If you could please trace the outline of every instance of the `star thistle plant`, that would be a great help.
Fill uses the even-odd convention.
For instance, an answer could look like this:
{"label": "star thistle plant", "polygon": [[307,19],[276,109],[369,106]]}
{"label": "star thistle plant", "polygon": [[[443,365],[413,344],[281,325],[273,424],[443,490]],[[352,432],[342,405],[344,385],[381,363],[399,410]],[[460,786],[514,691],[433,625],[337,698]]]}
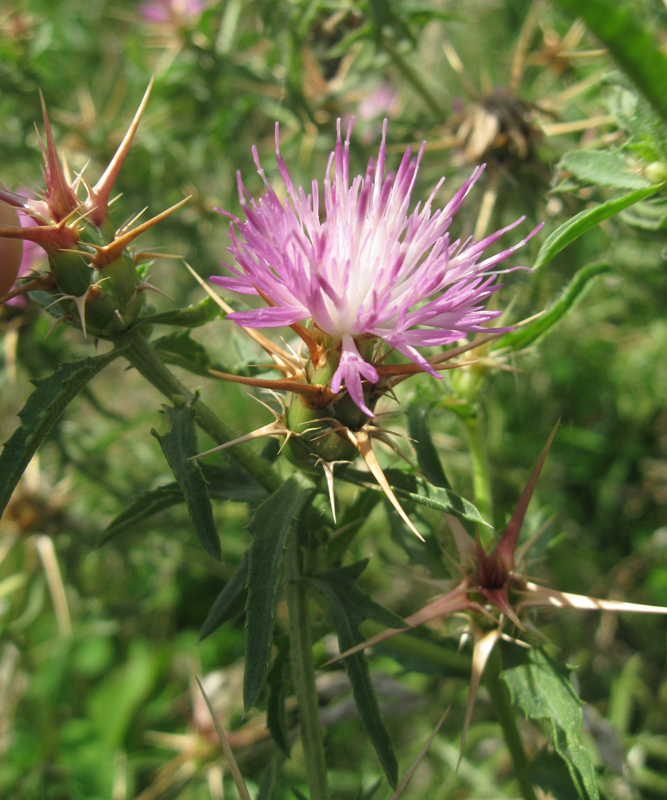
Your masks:
{"label": "star thistle plant", "polygon": [[[360,452],[407,524],[414,530],[384,481],[370,444],[372,436],[387,441],[387,432],[375,424],[377,400],[408,376],[422,371],[440,379],[439,372],[458,365],[451,360],[476,344],[455,348],[435,356],[425,355],[421,349],[454,344],[470,334],[500,334],[510,329],[485,327],[504,312],[486,307],[489,298],[501,288],[497,275],[520,267],[498,270],[499,266],[538,232],[540,224],[520,242],[491,255],[486,252],[506,233],[521,224],[524,217],[480,240],[455,238],[449,230],[456,215],[484,169],[478,166],[443,208],[434,206],[445,179],[440,179],[425,202],[409,209],[426,143],[415,157],[408,146],[397,171],[385,171],[387,123],[385,119],[377,160],[370,159],[365,174],[350,178],[350,123],[343,141],[339,119],[335,148],[329,159],[322,188],[314,179],[309,193],[294,184],[280,152],[278,124],[275,130],[277,166],[287,194],[283,202],[265,176],[255,147],[252,156],[267,190],[257,201],[250,196],[238,173],[238,189],[245,220],[223,211],[231,220],[229,249],[237,264],[229,267],[232,276],[212,276],[211,281],[229,291],[258,296],[267,304],[257,309],[231,312],[226,315],[245,329],[292,327],[309,353],[305,360],[268,347],[284,377],[283,381],[264,381],[216,373],[219,377],[295,393],[285,417],[259,430],[256,435],[282,434],[301,440],[287,445],[293,458],[305,455],[313,463],[324,464],[329,479],[331,466]],[[411,361],[407,364],[387,364],[386,358],[393,349]]]}

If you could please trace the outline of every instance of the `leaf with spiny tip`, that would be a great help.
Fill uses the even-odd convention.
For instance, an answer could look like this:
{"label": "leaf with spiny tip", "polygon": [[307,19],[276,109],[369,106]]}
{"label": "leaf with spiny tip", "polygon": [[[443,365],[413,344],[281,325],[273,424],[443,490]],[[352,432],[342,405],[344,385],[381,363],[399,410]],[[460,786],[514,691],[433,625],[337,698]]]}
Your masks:
{"label": "leaf with spiny tip", "polygon": [[86,203],[96,210],[91,219],[92,223],[99,227],[108,217],[109,197],[116,179],[131,145],[147,104],[153,84],[154,79],[152,77],[132,122],[121,143],[102,176],[93,188],[89,190],[90,197]]}
{"label": "leaf with spiny tip", "polygon": [[557,422],[552,431],[523,491],[511,518],[502,534],[493,554],[497,556],[508,572],[514,570],[514,558],[519,536],[528,506],[536,487],[541,471],[558,428],[559,422]]}

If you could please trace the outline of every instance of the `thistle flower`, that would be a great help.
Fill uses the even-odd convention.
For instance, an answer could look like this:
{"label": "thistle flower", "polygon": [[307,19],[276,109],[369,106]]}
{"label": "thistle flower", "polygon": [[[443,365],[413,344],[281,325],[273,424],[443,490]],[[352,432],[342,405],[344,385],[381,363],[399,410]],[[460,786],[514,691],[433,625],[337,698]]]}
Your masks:
{"label": "thistle flower", "polygon": [[238,174],[239,195],[247,218],[243,221],[231,214],[231,248],[239,267],[229,267],[235,277],[212,277],[212,282],[235,292],[261,296],[269,307],[233,313],[228,316],[241,326],[254,328],[292,326],[307,343],[315,370],[328,359],[334,366],[329,389],[337,395],[344,387],[358,408],[369,417],[375,416],[368,400],[369,387],[380,382],[381,342],[403,354],[422,370],[440,378],[435,366],[418,348],[451,344],[471,333],[489,332],[485,325],[503,312],[486,308],[487,301],[499,288],[497,266],[522,246],[541,228],[541,224],[520,242],[491,256],[484,253],[504,234],[521,223],[524,217],[479,241],[454,239],[448,231],[455,215],[484,169],[478,167],[442,209],[432,207],[445,178],[439,181],[423,206],[419,202],[410,214],[409,207],[425,145],[414,159],[408,147],[397,171],[385,173],[387,123],[385,119],[377,162],[370,160],[365,174],[349,179],[351,122],[343,142],[339,119],[335,149],[331,155],[323,184],[324,218],[320,215],[320,186],[313,181],[310,195],[295,187],[281,155],[276,124],[276,159],[288,197],[283,204],[268,182],[253,147],[255,165],[267,188],[258,202],[251,198]]}

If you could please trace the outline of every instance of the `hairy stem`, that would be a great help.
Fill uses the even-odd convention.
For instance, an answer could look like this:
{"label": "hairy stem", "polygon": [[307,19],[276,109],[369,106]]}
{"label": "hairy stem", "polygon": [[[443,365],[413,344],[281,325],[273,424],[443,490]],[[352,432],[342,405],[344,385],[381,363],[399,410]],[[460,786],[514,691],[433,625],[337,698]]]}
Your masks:
{"label": "hairy stem", "polygon": [[307,588],[305,582],[301,580],[302,570],[299,536],[299,527],[297,524],[290,537],[286,554],[287,568],[286,595],[289,623],[290,650],[293,680],[299,715],[307,779],[311,800],[328,800],[329,796],[322,730],[319,719],[319,711],[315,680]]}
{"label": "hairy stem", "polygon": [[[136,370],[176,406],[191,401],[198,426],[220,445],[233,440],[237,435],[223,422],[192,392],[183,385],[167,368],[147,339],[135,329],[118,338],[129,347],[124,355]],[[280,487],[282,480],[266,461],[251,450],[247,445],[240,444],[229,450],[230,457],[234,459],[263,485],[271,493]]]}
{"label": "hairy stem", "polygon": [[485,672],[485,684],[488,690],[496,716],[502,727],[504,738],[512,760],[516,777],[524,800],[538,800],[533,785],[526,775],[528,761],[517,725],[508,690],[500,677],[501,659],[499,651],[496,647],[490,657]]}

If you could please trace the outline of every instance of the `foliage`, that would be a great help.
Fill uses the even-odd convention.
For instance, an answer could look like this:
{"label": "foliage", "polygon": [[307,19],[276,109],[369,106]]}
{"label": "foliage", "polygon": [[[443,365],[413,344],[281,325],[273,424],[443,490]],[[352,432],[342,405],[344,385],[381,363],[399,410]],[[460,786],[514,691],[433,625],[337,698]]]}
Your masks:
{"label": "foliage", "polygon": [[[100,178],[117,151],[152,76],[155,81],[140,125],[115,181],[109,221],[75,220],[78,250],[91,258],[142,224],[135,215],[146,206],[153,217],[191,194],[189,202],[117,255],[132,284],[98,282],[110,304],[102,325],[74,313],[76,293],[42,279],[22,304],[0,309],[2,416],[0,559],[0,795],[17,798],[217,799],[243,779],[251,797],[318,799],[317,735],[322,725],[331,797],[355,799],[402,793],[405,798],[531,797],[533,783],[558,799],[665,795],[665,635],[661,616],[591,614],[565,609],[521,617],[522,632],[493,610],[469,611],[470,648],[457,616],[439,618],[329,667],[328,661],[388,627],[395,633],[414,613],[461,579],[453,563],[457,525],[476,526],[484,546],[508,525],[537,456],[558,418],[561,426],[523,526],[520,546],[551,520],[531,549],[530,576],[566,592],[666,606],[667,413],[665,231],[667,220],[664,66],[665,10],[656,0],[534,3],[416,3],[409,0],[210,0],[201,6],[164,2],[174,12],[155,22],[139,2],[23,0],[0,13],[0,191],[43,189],[40,176],[41,90],[67,177]],[[299,342],[288,330],[254,341],[226,317],[245,303],[206,296],[182,263],[185,258],[204,281],[229,263],[229,221],[216,208],[241,217],[236,171],[254,198],[264,189],[250,151],[254,143],[271,186],[280,184],[271,160],[275,121],[280,123],[280,149],[296,183],[306,187],[325,170],[338,118],[355,116],[350,172],[363,173],[388,117],[388,165],[395,169],[407,144],[428,141],[413,194],[423,203],[442,174],[448,176],[433,205],[443,206],[482,160],[487,170],[452,226],[452,238],[481,237],[526,215],[525,231],[547,224],[511,262],[533,268],[504,275],[502,323],[516,328],[446,362],[441,381],[422,374],[397,383],[378,402],[374,451],[351,422],[327,473],[293,436],[325,422],[322,413],[294,426],[281,453],[285,416],[274,395],[262,394],[277,421],[238,384],[267,385],[278,351],[288,358]],[[503,624],[510,639],[487,661],[475,709],[467,702],[483,643]],[[448,705],[451,709],[407,789],[400,781]],[[220,762],[223,739],[242,774]],[[388,351],[381,365],[399,369],[406,360]],[[32,267],[47,276],[47,260],[36,255]]]}

